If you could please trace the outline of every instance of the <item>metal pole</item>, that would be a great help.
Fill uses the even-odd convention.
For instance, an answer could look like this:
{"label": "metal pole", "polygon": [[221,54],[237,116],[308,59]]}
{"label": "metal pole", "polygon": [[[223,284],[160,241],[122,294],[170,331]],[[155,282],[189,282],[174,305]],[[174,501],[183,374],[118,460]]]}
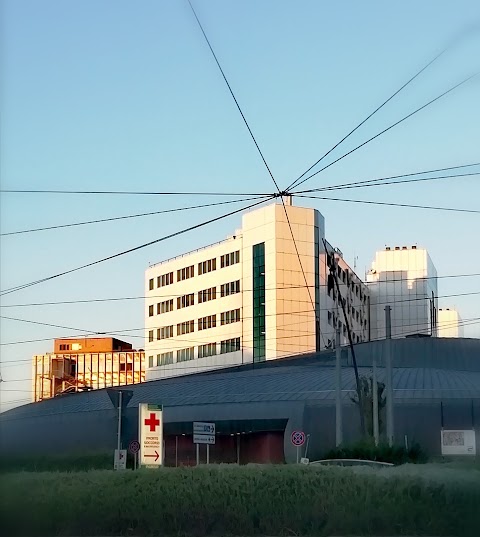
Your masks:
{"label": "metal pole", "polygon": [[237,436],[237,464],[240,465],[240,436]]}
{"label": "metal pole", "polygon": [[340,333],[340,330],[337,320],[336,333],[335,347],[336,357],[336,445],[337,447],[341,445],[343,441],[342,407],[342,381],[341,358]]}
{"label": "metal pole", "polygon": [[199,466],[200,462],[199,445],[200,444],[196,444],[196,465]]}
{"label": "metal pole", "polygon": [[378,395],[377,368],[376,363],[376,359],[374,355],[373,360],[373,378],[372,382],[373,402],[373,433],[375,445],[378,446],[379,442],[379,418]]}
{"label": "metal pole", "polygon": [[137,455],[138,454],[134,453],[134,469],[136,472],[137,468]]}
{"label": "metal pole", "polygon": [[178,467],[178,436],[176,436],[175,439],[175,467]]}
{"label": "metal pole", "polygon": [[121,428],[122,408],[122,391],[119,391],[119,395],[118,414],[118,418],[117,439],[117,450],[121,450]]}
{"label": "metal pole", "polygon": [[306,445],[305,450],[304,457],[307,458],[309,444],[310,438],[310,434],[308,434],[307,437]]}
{"label": "metal pole", "polygon": [[300,446],[297,446],[296,453],[296,463],[299,464],[300,458],[299,459],[300,453]]}
{"label": "metal pole", "polygon": [[386,411],[387,417],[386,421],[387,439],[389,446],[393,446],[394,440],[394,422],[393,407],[394,403],[393,398],[393,375],[392,366],[391,333],[391,307],[386,305],[385,310],[386,332],[386,339],[385,343],[386,347],[385,361],[386,373]]}
{"label": "metal pole", "polygon": [[207,444],[207,448],[206,463],[208,466],[210,459],[210,446],[211,445]]}

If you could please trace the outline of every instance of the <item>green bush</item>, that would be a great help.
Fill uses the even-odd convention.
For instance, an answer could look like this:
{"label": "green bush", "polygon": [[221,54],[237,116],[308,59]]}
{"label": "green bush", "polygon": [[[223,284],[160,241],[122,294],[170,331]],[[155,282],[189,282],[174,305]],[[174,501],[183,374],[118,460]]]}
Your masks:
{"label": "green bush", "polygon": [[418,444],[412,445],[408,450],[401,446],[390,446],[387,444],[380,444],[376,447],[373,440],[365,440],[349,445],[341,446],[327,452],[323,458],[326,459],[355,459],[368,460],[393,463],[395,465],[409,463],[424,463],[429,459]]}
{"label": "green bush", "polygon": [[[30,472],[28,471],[38,472],[55,471],[74,472],[92,470],[113,469],[113,452],[106,454],[84,454],[64,456],[34,456],[27,457],[23,456],[13,457],[6,457],[0,458],[0,473],[5,473],[23,471]],[[131,465],[133,468],[133,461]]]}
{"label": "green bush", "polygon": [[[197,537],[212,535],[290,535],[436,535],[475,536],[480,525],[480,480],[448,479],[444,481],[424,479],[419,475],[399,475],[398,468],[357,473],[348,468],[281,466],[211,467],[131,471],[124,472],[98,471],[79,473],[21,473],[3,475],[0,483],[2,535],[14,536],[27,535],[31,537],[60,535],[65,536],[119,535],[142,536],[179,535]],[[423,467],[417,467],[420,474]]]}

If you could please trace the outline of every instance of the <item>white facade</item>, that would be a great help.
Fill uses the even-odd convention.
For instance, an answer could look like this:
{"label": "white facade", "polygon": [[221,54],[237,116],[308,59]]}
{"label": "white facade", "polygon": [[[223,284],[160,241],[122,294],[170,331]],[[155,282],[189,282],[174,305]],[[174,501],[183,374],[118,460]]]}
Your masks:
{"label": "white facade", "polygon": [[396,247],[392,248],[388,247],[384,250],[376,252],[376,256],[371,269],[367,275],[367,283],[370,294],[371,340],[386,338],[385,306],[389,305],[391,309],[391,315],[392,337],[403,337],[416,334],[437,336],[438,299],[437,282],[437,271],[425,249],[415,247]]}
{"label": "white facade", "polygon": [[[323,244],[325,234],[323,217],[317,210],[286,205],[286,209],[295,240],[294,244],[283,206],[274,204],[243,214],[241,229],[224,241],[149,267],[146,272],[146,344],[147,380],[266,360],[328,348],[333,343],[336,308],[332,290],[328,288],[326,257]],[[339,256],[340,282],[355,342],[367,340],[368,330],[366,287]],[[346,328],[342,338],[346,343]]]}
{"label": "white facade", "polygon": [[448,338],[458,338],[464,337],[464,331],[463,327],[461,323],[461,318],[457,310],[448,308],[440,308],[438,315],[438,336]]}

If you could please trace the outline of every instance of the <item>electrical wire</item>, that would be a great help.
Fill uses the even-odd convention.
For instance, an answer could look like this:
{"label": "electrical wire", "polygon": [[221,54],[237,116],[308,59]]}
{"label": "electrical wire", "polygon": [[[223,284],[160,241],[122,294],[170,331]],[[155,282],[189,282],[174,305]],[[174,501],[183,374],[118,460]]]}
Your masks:
{"label": "electrical wire", "polygon": [[136,218],[155,215],[171,213],[195,209],[204,208],[234,203],[238,203],[255,200],[266,197],[264,196],[255,196],[257,197],[244,198],[236,200],[230,200],[212,203],[169,209],[158,211],[127,215],[109,218],[92,220],[66,224],[45,227],[29,229],[3,233],[0,233],[0,236],[8,236],[35,232],[42,231],[86,225],[128,219]]}
{"label": "electrical wire", "polygon": [[185,233],[199,228],[245,210],[259,205],[268,200],[263,199],[257,202],[214,218],[210,219],[184,229],[159,238],[126,250],[117,253],[97,260],[41,279],[11,288],[4,290],[0,293],[1,296],[27,288],[65,275],[93,266],[104,262],[139,250]]}
{"label": "electrical wire", "polygon": [[[416,174],[408,174],[404,175],[360,181],[336,185],[332,185],[319,188],[295,192],[291,194],[297,195],[302,194],[328,191],[333,190],[341,190],[353,188],[373,187],[380,186],[422,182],[427,181],[449,179],[454,178],[474,176],[480,175],[480,172],[472,172],[474,173],[455,174],[422,178],[407,179],[395,181],[389,181],[397,177],[405,177],[411,175],[418,175]],[[423,173],[428,173],[426,172],[418,172],[418,174]]]}
{"label": "electrical wire", "polygon": [[[172,294],[167,295],[160,295],[117,297],[94,299],[71,300],[63,301],[42,302],[13,304],[6,305],[0,303],[0,308],[25,307],[29,307],[51,305],[59,305],[92,303],[129,300],[140,300],[162,298],[168,299],[180,297],[184,295]],[[475,277],[480,276],[480,273],[472,273],[470,274],[447,275],[441,276],[399,278],[388,280],[388,282],[401,282],[420,281],[436,279],[466,277]],[[296,289],[303,289],[306,285],[300,285],[296,286],[267,287],[265,291]],[[323,288],[328,287],[328,284],[321,284],[317,287]],[[252,291],[252,289],[244,289],[240,292],[247,292]],[[459,295],[444,295],[445,297],[450,296],[464,296],[461,294]],[[465,293],[466,296],[472,293]],[[314,287],[313,285],[308,287]]]}
{"label": "electrical wire", "polygon": [[276,188],[280,193],[280,189],[271,171],[252,131],[233,91],[229,82],[217,57],[209,40],[190,0],[188,0],[189,5],[213,57],[219,69],[231,95],[242,118],[252,139],[263,162]]}
{"label": "electrical wire", "polygon": [[296,188],[310,179],[359,149],[408,119],[422,110],[426,108],[468,82],[478,76],[480,72],[476,72],[450,88],[444,92],[394,123],[346,153],[336,159],[316,172],[310,175],[295,185]]}
{"label": "electrical wire", "polygon": [[412,77],[397,90],[386,100],[379,106],[357,125],[353,129],[331,148],[319,159],[299,176],[296,180],[287,187],[287,191],[295,187],[299,180],[303,177],[310,171],[334,150],[346,140],[389,102],[396,96],[437,60],[447,51],[449,47],[447,47],[437,54]]}
{"label": "electrical wire", "polygon": [[38,189],[0,189],[0,193],[31,194],[45,194],[74,195],[129,195],[141,195],[180,196],[257,196],[270,196],[273,194],[267,193],[237,193],[215,192],[208,192],[204,191],[198,192],[179,192],[157,191],[138,191],[90,190],[72,190]]}
{"label": "electrical wire", "polygon": [[324,197],[309,195],[304,195],[302,194],[297,196],[299,197],[313,199],[317,199],[329,201],[334,201],[354,203],[374,205],[399,207],[406,208],[414,208],[419,209],[443,211],[467,213],[480,214],[480,210],[457,208],[433,206],[420,205],[385,202],[374,201],[364,200],[359,200],[339,198]]}
{"label": "electrical wire", "polygon": [[[136,328],[126,328],[119,330],[111,330],[92,332],[83,329],[70,327],[30,320],[0,315],[0,318],[20,322],[79,331],[85,333],[89,336],[102,335],[106,336],[108,334],[117,336],[122,335],[125,337],[136,337],[145,338],[145,335],[138,336],[133,334],[124,334],[128,332],[140,331],[144,333],[148,331],[154,332],[158,329],[173,325],[166,324],[167,320],[160,325],[148,326]],[[46,338],[42,339],[0,343],[3,346],[45,341],[51,341],[51,339],[78,339],[79,335],[73,336],[65,336],[57,338]],[[428,300],[424,297],[414,297],[405,299],[373,303],[372,306],[404,303],[422,301]],[[311,309],[302,310],[279,313],[266,314],[265,317],[280,317],[288,315],[307,315],[313,313]],[[437,299],[465,296],[475,296],[480,294],[480,291],[443,295],[435,297]],[[255,318],[253,316],[243,316],[239,322]],[[332,311],[331,307],[326,308],[319,308],[319,311]],[[284,326],[296,325],[300,322],[297,320]],[[230,323],[234,330],[237,323]],[[362,306],[357,304],[353,308],[358,309]],[[176,337],[181,337],[188,334],[176,335]],[[190,341],[183,338],[181,341]],[[389,284],[393,280],[388,280]],[[227,325],[217,325],[220,326],[229,326]],[[191,321],[189,319],[183,322]],[[199,339],[194,341],[200,342]],[[221,315],[221,312],[216,314]],[[153,340],[158,342],[158,339]]]}

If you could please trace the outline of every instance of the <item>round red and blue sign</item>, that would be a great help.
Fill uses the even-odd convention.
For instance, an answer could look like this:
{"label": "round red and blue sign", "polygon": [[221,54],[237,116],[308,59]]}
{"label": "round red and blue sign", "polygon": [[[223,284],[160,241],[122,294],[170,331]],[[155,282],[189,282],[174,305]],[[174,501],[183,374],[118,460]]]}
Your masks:
{"label": "round red and blue sign", "polygon": [[306,436],[304,432],[302,431],[293,431],[291,437],[291,441],[294,446],[302,446],[305,442]]}

